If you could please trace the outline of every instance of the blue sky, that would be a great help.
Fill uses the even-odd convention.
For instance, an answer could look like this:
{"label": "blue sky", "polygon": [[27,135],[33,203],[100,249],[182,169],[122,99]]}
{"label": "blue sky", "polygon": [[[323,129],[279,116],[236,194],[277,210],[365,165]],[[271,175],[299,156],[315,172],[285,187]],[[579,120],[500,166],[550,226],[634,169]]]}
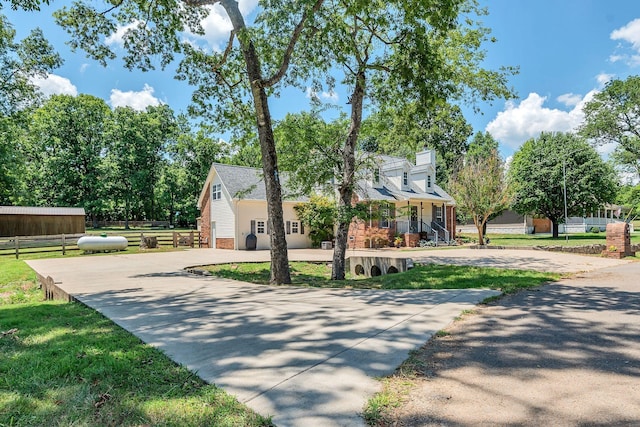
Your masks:
{"label": "blue sky", "polygon": [[[466,118],[476,131],[490,131],[499,142],[502,154],[509,157],[524,141],[544,131],[568,131],[577,127],[582,120],[581,106],[611,78],[623,78],[640,72],[640,0],[499,0],[485,1],[480,2],[488,8],[489,16],[482,18],[498,41],[487,46],[486,67],[493,68],[503,65],[520,66],[520,74],[510,80],[519,97],[513,100],[480,105],[481,115],[463,106]],[[65,2],[54,2],[37,13],[14,12],[5,7],[1,12],[8,16],[21,39],[35,26],[40,26],[49,40],[64,57],[66,63],[46,80],[38,82],[45,93],[91,94],[103,98],[112,106],[128,105],[141,109],[151,104],[166,103],[176,111],[185,111],[190,99],[191,90],[186,84],[173,79],[173,69],[145,73],[127,70],[117,61],[105,68],[86,58],[82,52],[72,53],[64,43],[69,36],[54,24],[50,14]],[[227,41],[230,25],[220,10],[215,9],[206,23],[207,35],[202,41],[217,49]],[[275,119],[287,113],[308,109],[308,95],[298,91],[287,91],[285,97],[271,103]],[[339,87],[335,93],[319,95],[324,99],[347,111],[346,93]],[[258,0],[240,0],[241,8],[247,15],[256,9]],[[118,34],[114,34],[109,42],[118,44]],[[610,151],[612,147],[603,147],[602,152]]]}

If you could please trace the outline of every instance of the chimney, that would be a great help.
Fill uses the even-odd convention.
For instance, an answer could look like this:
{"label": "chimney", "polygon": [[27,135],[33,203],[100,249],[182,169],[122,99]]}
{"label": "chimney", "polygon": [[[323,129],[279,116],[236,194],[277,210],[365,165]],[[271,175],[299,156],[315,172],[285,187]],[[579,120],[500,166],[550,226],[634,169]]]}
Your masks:
{"label": "chimney", "polygon": [[435,167],[435,150],[431,149],[426,149],[416,154],[416,166],[431,164]]}

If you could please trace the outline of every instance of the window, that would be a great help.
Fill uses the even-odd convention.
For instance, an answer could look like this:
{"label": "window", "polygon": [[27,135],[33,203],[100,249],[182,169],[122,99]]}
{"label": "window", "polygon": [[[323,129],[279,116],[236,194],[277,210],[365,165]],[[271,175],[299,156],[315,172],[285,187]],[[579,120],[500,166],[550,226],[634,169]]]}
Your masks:
{"label": "window", "polygon": [[436,206],[435,211],[436,221],[442,222],[443,218],[442,211],[443,213],[442,207],[440,206]]}
{"label": "window", "polygon": [[266,222],[263,220],[258,220],[257,223],[257,234],[265,234]]}
{"label": "window", "polygon": [[374,174],[373,179],[374,184],[379,184],[380,180],[380,172],[379,168],[377,168],[374,170]]}
{"label": "window", "polygon": [[391,214],[391,210],[389,205],[381,205],[379,213],[380,213],[379,228],[389,228],[389,221]]}
{"label": "window", "polygon": [[299,224],[297,221],[293,221],[291,224],[291,230],[292,234],[298,234],[299,232]]}
{"label": "window", "polygon": [[432,184],[431,183],[431,175],[427,175],[427,187],[430,188]]}
{"label": "window", "polygon": [[406,186],[408,185],[408,174],[407,172],[403,172],[403,185]]}
{"label": "window", "polygon": [[220,200],[222,199],[221,188],[221,184],[214,184],[216,185],[212,185],[212,199],[215,200]]}

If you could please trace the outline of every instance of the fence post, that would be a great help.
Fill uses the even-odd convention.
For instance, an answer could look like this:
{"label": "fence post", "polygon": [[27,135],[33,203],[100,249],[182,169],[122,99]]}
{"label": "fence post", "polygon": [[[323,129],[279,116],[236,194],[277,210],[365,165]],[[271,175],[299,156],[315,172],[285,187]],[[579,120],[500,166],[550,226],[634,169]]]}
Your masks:
{"label": "fence post", "polygon": [[190,247],[193,248],[194,246],[194,233],[192,230],[190,233]]}
{"label": "fence post", "polygon": [[65,246],[66,241],[65,236],[65,234],[62,234],[62,254],[65,255],[66,255]]}
{"label": "fence post", "polygon": [[177,238],[177,234],[174,230],[173,235],[173,246],[175,249],[178,245]]}
{"label": "fence post", "polygon": [[19,259],[19,238],[17,235],[15,238],[15,255],[16,259]]}

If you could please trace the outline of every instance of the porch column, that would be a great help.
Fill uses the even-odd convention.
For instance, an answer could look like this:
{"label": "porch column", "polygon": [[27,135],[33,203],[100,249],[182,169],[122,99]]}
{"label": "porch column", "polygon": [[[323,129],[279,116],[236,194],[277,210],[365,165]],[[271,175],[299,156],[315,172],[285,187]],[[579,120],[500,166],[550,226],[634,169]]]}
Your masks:
{"label": "porch column", "polygon": [[448,230],[447,225],[447,217],[446,204],[443,204],[443,208],[442,206],[443,212],[444,226],[445,230]]}

